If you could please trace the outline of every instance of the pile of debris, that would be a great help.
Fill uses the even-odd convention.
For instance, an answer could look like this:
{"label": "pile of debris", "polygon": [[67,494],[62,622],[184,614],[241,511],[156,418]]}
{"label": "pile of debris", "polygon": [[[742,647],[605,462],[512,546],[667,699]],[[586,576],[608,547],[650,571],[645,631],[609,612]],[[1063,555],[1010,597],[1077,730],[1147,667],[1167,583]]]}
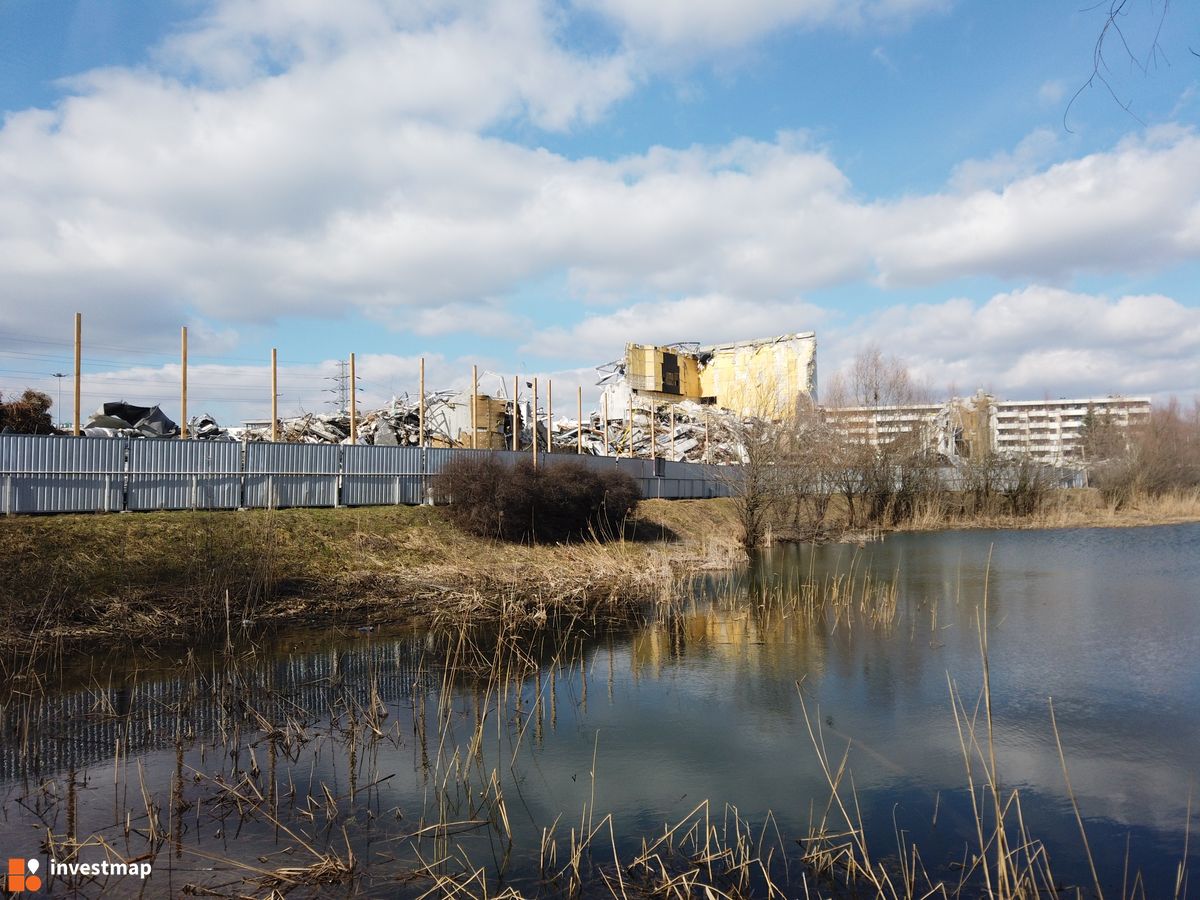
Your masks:
{"label": "pile of debris", "polygon": [[[357,444],[384,446],[419,446],[422,442],[419,400],[406,396],[394,398],[387,407],[363,411],[357,416]],[[442,392],[425,395],[424,445],[431,447],[470,447],[470,397],[459,392]],[[280,419],[277,426],[277,441],[287,443],[330,444],[349,444],[351,440],[351,423],[348,411],[330,414],[310,413]],[[511,427],[511,403],[479,394],[477,399],[477,423],[480,430],[479,446],[510,447]],[[222,428],[210,414],[191,419],[188,433],[198,440],[231,440],[251,442],[267,442],[273,440],[270,421],[249,423],[242,427]],[[490,443],[480,439],[486,436]]]}
{"label": "pile of debris", "polygon": [[575,452],[581,442],[584,453],[604,456],[606,445],[608,455],[621,457],[660,458],[675,461],[726,463],[742,463],[747,457],[737,434],[751,422],[725,410],[688,401],[675,403],[673,414],[669,407],[658,405],[652,412],[649,407],[633,410],[632,421],[624,417],[610,419],[606,424],[601,415],[593,414],[584,424],[565,418],[552,422],[552,440],[555,450]]}
{"label": "pile of debris", "polygon": [[138,406],[120,401],[103,403],[82,427],[83,435],[94,437],[130,437],[163,438],[176,437],[179,433],[179,427],[157,405],[150,407]]}
{"label": "pile of debris", "polygon": [[[631,422],[625,414],[605,421],[595,412],[582,421],[563,416],[548,422],[544,409],[533,410],[529,399],[511,400],[477,394],[475,415],[472,421],[470,395],[453,391],[426,395],[424,447],[472,447],[471,424],[476,427],[475,447],[512,450],[514,421],[518,428],[516,447],[530,450],[535,426],[539,448],[550,448],[555,452],[647,458],[695,462],[744,463],[746,454],[737,436],[752,422],[726,410],[689,401],[663,406],[634,408]],[[386,408],[364,411],[357,420],[357,444],[380,446],[420,446],[422,442],[419,402],[408,396],[394,398]],[[156,407],[137,407],[123,403],[106,403],[90,420],[84,432],[92,436],[173,437],[180,429]],[[279,419],[276,439],[283,443],[350,444],[351,425],[348,412],[328,414],[310,413]],[[190,419],[187,433],[192,440],[266,442],[273,440],[270,421],[248,423],[240,427],[224,427],[208,414]]]}

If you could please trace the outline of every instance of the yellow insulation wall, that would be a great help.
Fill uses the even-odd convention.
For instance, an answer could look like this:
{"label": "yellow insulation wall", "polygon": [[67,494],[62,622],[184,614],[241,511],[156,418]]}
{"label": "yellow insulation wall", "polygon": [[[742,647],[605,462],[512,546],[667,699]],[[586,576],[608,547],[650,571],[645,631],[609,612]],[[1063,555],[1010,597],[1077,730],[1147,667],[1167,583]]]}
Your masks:
{"label": "yellow insulation wall", "polygon": [[652,345],[627,344],[626,349],[626,376],[631,387],[640,392],[664,393],[668,399],[699,399],[701,389],[699,365],[695,357],[675,352],[679,371],[679,393],[664,390],[663,377],[663,365],[665,356],[673,351]]}
{"label": "yellow insulation wall", "polygon": [[721,346],[711,348],[712,357],[700,372],[701,394],[707,398],[714,398],[717,406],[742,412],[768,416],[777,416],[787,414],[798,395],[812,393],[815,389],[815,339],[811,334],[780,341]]}
{"label": "yellow insulation wall", "polygon": [[[628,385],[640,396],[668,402],[681,399],[710,400],[720,407],[750,414],[774,417],[790,414],[797,396],[814,394],[816,386],[816,335],[806,333],[779,338],[720,345],[698,351],[701,357],[655,345],[626,344],[625,374]],[[674,355],[678,364],[679,392],[675,393],[663,382],[663,364],[668,355]]]}

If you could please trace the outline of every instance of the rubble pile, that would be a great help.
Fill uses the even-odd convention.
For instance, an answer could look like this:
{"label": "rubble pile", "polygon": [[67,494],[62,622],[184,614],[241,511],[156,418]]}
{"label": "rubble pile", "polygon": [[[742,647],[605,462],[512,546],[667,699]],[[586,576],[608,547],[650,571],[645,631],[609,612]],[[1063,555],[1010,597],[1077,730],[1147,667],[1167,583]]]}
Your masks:
{"label": "rubble pile", "polygon": [[176,437],[179,433],[178,425],[162,412],[159,406],[145,407],[117,401],[103,403],[82,427],[83,435],[95,437],[136,437],[159,438]]}
{"label": "rubble pile", "polygon": [[[521,428],[517,443],[520,450],[530,449],[533,441],[532,425],[536,423],[539,447],[565,453],[605,454],[606,438],[608,455],[618,457],[658,458],[676,461],[724,463],[744,463],[746,455],[736,435],[753,423],[725,410],[685,400],[674,405],[674,419],[668,406],[658,405],[651,416],[650,407],[634,408],[632,422],[624,416],[603,422],[601,414],[593,413],[582,422],[562,416],[547,424],[545,411],[538,410],[536,418],[528,400],[522,399],[516,406]],[[357,444],[382,446],[421,446],[419,402],[407,396],[396,398],[385,408],[364,411],[357,420]],[[172,437],[179,429],[155,407],[143,408],[120,404],[105,404],[88,425],[87,434],[101,436]],[[428,447],[470,447],[469,406],[464,406],[463,395],[451,391],[426,396],[424,445]],[[350,444],[350,416],[344,413],[308,413],[279,420],[278,442],[314,444]],[[270,442],[270,422],[251,423],[240,427],[223,427],[209,414],[193,417],[188,424],[189,438],[213,441]],[[480,396],[478,403],[503,412],[477,420],[479,447],[512,448],[512,401]]]}
{"label": "rubble pile", "polygon": [[[608,454],[612,456],[667,459],[674,461],[728,463],[745,462],[745,453],[736,435],[738,431],[751,423],[728,411],[686,400],[674,405],[673,431],[670,407],[660,406],[654,410],[652,426],[650,409],[634,409],[632,422],[625,418],[611,419],[607,423]],[[556,450],[573,453],[578,447],[580,423],[566,418],[553,422],[552,442]],[[585,453],[603,456],[605,443],[604,424],[601,416],[593,414],[583,425],[582,447]]]}
{"label": "rubble pile", "polygon": [[[386,446],[420,445],[420,414],[418,401],[404,397],[395,399],[388,407],[363,412],[357,419],[358,444]],[[347,411],[333,414],[309,413],[280,419],[278,425],[278,441],[288,443],[329,444],[350,444],[350,417]],[[249,424],[243,427],[222,427],[210,414],[192,418],[189,424],[189,433],[194,439],[257,442],[270,442],[272,433],[270,422]],[[444,410],[454,395],[451,391],[426,396],[426,446],[457,446],[461,444],[451,442],[443,428]]]}

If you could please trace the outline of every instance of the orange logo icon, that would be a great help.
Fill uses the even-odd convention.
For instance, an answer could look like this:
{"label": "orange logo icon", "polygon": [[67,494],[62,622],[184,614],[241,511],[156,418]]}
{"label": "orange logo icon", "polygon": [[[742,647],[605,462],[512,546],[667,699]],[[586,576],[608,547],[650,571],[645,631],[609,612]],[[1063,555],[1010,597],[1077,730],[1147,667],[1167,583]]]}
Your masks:
{"label": "orange logo icon", "polygon": [[42,886],[42,879],[36,874],[39,868],[39,860],[33,859],[9,858],[5,884],[8,891],[14,893],[39,891]]}

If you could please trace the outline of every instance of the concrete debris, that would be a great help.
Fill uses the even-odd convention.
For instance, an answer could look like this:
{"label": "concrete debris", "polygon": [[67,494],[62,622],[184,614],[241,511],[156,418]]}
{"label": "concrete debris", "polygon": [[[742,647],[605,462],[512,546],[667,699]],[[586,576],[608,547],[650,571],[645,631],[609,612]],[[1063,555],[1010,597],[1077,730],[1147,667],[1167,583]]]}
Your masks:
{"label": "concrete debris", "polygon": [[223,430],[211,415],[206,414],[191,419],[188,424],[188,432],[191,437],[203,440],[232,440],[228,433]]}
{"label": "concrete debris", "polygon": [[[601,415],[594,414],[582,424],[582,446],[585,453],[602,456],[605,451],[605,431],[609,455],[664,459],[674,461],[732,463],[745,461],[746,453],[736,435],[751,426],[752,420],[728,411],[690,401],[674,403],[673,429],[671,407],[659,403],[654,410],[652,424],[650,407],[634,408],[632,418],[610,416],[610,420],[604,424]],[[556,452],[576,452],[580,443],[580,424],[569,418],[554,422],[553,444]]]}
{"label": "concrete debris", "polygon": [[[548,428],[545,410],[532,410],[529,400],[523,397],[515,406],[510,399],[477,395],[475,415],[476,448],[512,450],[514,421],[518,430],[517,448],[530,450],[535,422],[539,449],[559,453],[575,453],[646,458],[694,462],[743,463],[747,456],[737,436],[753,428],[754,420],[710,405],[684,400],[671,405],[662,404],[634,406],[632,418],[610,414],[607,424],[600,413],[593,412],[581,422],[563,415],[553,419]],[[414,397],[397,397],[385,408],[363,411],[357,418],[357,444],[380,446],[417,446],[421,444],[419,403]],[[471,394],[445,392],[426,396],[424,445],[428,447],[471,448]],[[350,444],[350,418],[348,413],[308,413],[279,420],[278,441],[287,443]],[[194,440],[260,442],[271,441],[270,422],[252,422],[239,427],[223,427],[209,414],[190,419],[188,433]],[[105,431],[98,420],[87,433],[126,436],[144,434],[123,421],[120,428]],[[172,435],[179,432],[168,419]]]}
{"label": "concrete debris", "polygon": [[[418,446],[421,442],[420,401],[407,396],[394,398],[386,408],[360,411],[357,418],[357,444],[389,446]],[[471,447],[471,422],[470,395],[459,392],[427,394],[425,406],[425,445],[429,447]],[[279,419],[277,440],[288,443],[350,444],[350,417],[348,412],[330,414],[311,413]],[[511,446],[512,402],[504,399],[478,395],[476,412],[477,446],[481,448],[505,449]],[[233,440],[251,442],[267,442],[273,438],[269,421],[249,423],[243,426],[223,428],[210,416],[206,415],[191,420],[188,431],[193,438],[204,440]]]}
{"label": "concrete debris", "polygon": [[[609,455],[688,461],[737,462],[746,456],[735,436],[736,429],[747,427],[741,416],[686,401],[676,404],[673,434],[669,409],[661,407],[655,410],[652,443],[650,409],[635,409],[632,427],[625,418],[612,418],[607,424],[607,447]],[[358,421],[358,443],[379,446],[419,446],[419,409],[415,402],[399,398],[386,408],[363,412]],[[604,455],[606,426],[595,412],[581,423],[566,416],[553,420],[548,438],[544,411],[539,410],[536,421],[539,448],[550,446],[551,451]],[[464,413],[461,394],[442,394],[427,398],[425,441],[427,447],[471,447],[468,397]],[[348,414],[307,414],[279,420],[278,437],[282,443],[349,444],[350,423]],[[477,446],[482,449],[512,449],[512,401],[480,396],[477,414]],[[270,423],[252,423],[243,427],[222,428],[209,414],[191,419],[188,434],[196,440],[270,441]],[[517,446],[528,451],[532,444],[531,411],[527,401],[519,402],[516,417],[520,427]]]}

